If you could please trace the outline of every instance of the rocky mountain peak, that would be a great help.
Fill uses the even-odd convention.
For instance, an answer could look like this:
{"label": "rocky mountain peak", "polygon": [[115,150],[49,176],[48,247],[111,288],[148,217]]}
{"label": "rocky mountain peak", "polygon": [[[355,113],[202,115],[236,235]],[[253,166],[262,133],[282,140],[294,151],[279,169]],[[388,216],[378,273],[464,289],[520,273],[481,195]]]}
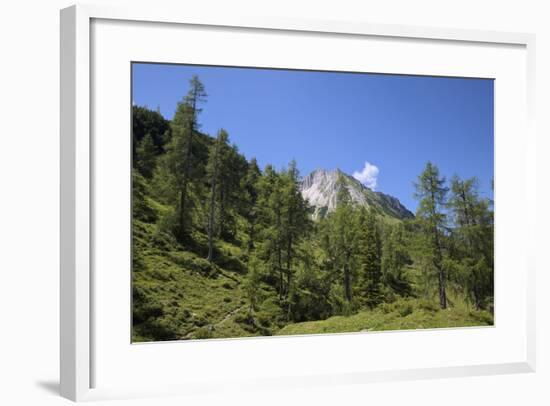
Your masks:
{"label": "rocky mountain peak", "polygon": [[352,203],[375,210],[379,214],[400,219],[410,218],[414,217],[412,213],[401,204],[398,199],[380,192],[376,192],[368,188],[351,176],[337,168],[332,170],[320,169],[316,169],[302,179],[301,188],[302,195],[315,209],[314,218],[321,218],[335,210],[338,204],[338,195],[341,188],[345,187],[350,195]]}

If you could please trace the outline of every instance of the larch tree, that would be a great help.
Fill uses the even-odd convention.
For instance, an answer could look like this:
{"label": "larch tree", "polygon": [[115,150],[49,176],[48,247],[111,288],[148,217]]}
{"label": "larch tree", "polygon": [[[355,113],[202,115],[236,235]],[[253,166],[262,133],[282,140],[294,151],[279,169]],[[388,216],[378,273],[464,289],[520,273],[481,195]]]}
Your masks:
{"label": "larch tree", "polygon": [[241,189],[245,192],[242,201],[242,212],[247,223],[246,227],[247,235],[246,248],[249,255],[254,249],[257,230],[258,208],[256,207],[259,195],[258,188],[258,183],[262,175],[255,158],[252,158],[248,164],[246,174],[242,181],[242,185]]}
{"label": "larch tree", "polygon": [[220,152],[219,190],[220,196],[218,215],[218,236],[231,240],[235,237],[236,229],[236,224],[235,213],[239,211],[243,192],[241,188],[241,180],[245,175],[247,166],[247,162],[239,153],[237,147],[226,143],[222,148]]}
{"label": "larch tree", "polygon": [[382,282],[396,293],[402,296],[407,296],[411,294],[411,288],[410,284],[405,278],[403,273],[405,266],[411,262],[406,243],[404,226],[400,223],[389,228],[386,233],[382,247],[382,257],[381,261],[382,275]]}
{"label": "larch tree", "polygon": [[283,200],[280,192],[282,183],[281,175],[277,173],[271,165],[267,165],[263,175],[258,183],[259,194],[257,203],[258,219],[261,224],[261,232],[258,238],[261,241],[259,249],[259,254],[266,264],[271,277],[277,280],[276,284],[279,298],[282,301],[284,294],[284,279],[283,252],[283,231],[282,227],[283,215]]}
{"label": "larch tree", "polygon": [[256,310],[262,299],[261,289],[262,271],[262,262],[255,256],[253,255],[249,257],[248,262],[247,273],[244,282],[244,291],[249,303],[248,312],[250,316]]}
{"label": "larch tree", "polygon": [[143,176],[148,179],[152,177],[156,162],[158,154],[158,149],[155,145],[152,137],[150,134],[146,134],[139,144],[136,150],[136,155],[137,165],[138,169]]}
{"label": "larch tree", "polygon": [[310,226],[310,220],[307,205],[301,194],[299,186],[299,174],[296,163],[293,159],[289,165],[288,169],[284,172],[282,177],[283,183],[282,196],[283,194],[283,205],[282,232],[286,263],[286,272],[287,276],[286,287],[284,293],[285,297],[288,297],[293,271],[293,260],[296,254],[296,248],[304,236],[309,232]]}
{"label": "larch tree", "polygon": [[222,153],[224,148],[227,144],[228,136],[225,130],[221,129],[218,133],[217,138],[210,148],[209,158],[207,166],[207,175],[210,180],[210,197],[209,197],[207,230],[208,240],[208,254],[207,259],[209,262],[213,262],[214,246],[215,222],[216,216],[216,206],[219,199],[219,194],[217,189],[220,176],[220,156]]}
{"label": "larch tree", "polygon": [[417,218],[420,220],[424,230],[427,235],[429,243],[428,251],[431,257],[430,259],[437,273],[438,279],[439,302],[441,309],[447,309],[446,280],[446,274],[443,262],[443,235],[447,217],[444,211],[447,197],[448,189],[445,185],[445,178],[440,176],[438,167],[428,161],[424,170],[419,177],[415,187],[416,191],[415,196],[419,201],[419,205],[417,211]]}
{"label": "larch tree", "polygon": [[478,310],[484,307],[485,301],[488,297],[492,298],[493,294],[493,223],[489,200],[480,198],[478,190],[478,180],[474,178],[463,180],[456,176],[451,179],[451,197],[449,201],[449,206],[452,210],[455,224],[455,235],[462,252],[458,254],[459,258],[454,258],[461,263],[462,267],[466,271],[465,280],[466,289],[473,299],[474,306]]}
{"label": "larch tree", "polygon": [[361,246],[360,250],[361,266],[361,293],[367,306],[372,308],[379,304],[382,300],[381,287],[381,239],[375,215],[372,210],[368,210],[363,207],[361,217],[362,233],[360,241]]}
{"label": "larch tree", "polygon": [[200,81],[197,76],[193,76],[190,81],[190,88],[187,94],[182,101],[178,103],[177,110],[171,123],[172,133],[171,141],[167,148],[166,160],[169,170],[174,178],[176,183],[175,187],[179,195],[177,210],[178,215],[176,236],[180,242],[186,239],[188,232],[188,224],[190,216],[189,197],[189,187],[194,178],[194,169],[197,163],[197,159],[194,155],[195,137],[195,133],[198,128],[197,117],[201,110],[198,105],[206,101],[206,93],[203,85]]}
{"label": "larch tree", "polygon": [[357,213],[354,209],[351,202],[351,197],[344,183],[340,181],[340,186],[337,196],[338,204],[334,212],[327,218],[328,226],[325,231],[324,237],[322,240],[324,249],[331,261],[336,272],[341,275],[344,299],[348,304],[352,301],[353,281],[357,265],[357,254],[360,234]]}

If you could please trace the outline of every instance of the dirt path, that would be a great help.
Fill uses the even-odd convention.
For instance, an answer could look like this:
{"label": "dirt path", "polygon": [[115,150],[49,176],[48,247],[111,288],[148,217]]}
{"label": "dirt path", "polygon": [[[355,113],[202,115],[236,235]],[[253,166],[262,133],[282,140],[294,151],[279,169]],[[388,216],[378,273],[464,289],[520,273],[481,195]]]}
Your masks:
{"label": "dirt path", "polygon": [[222,320],[212,325],[213,326],[215,327],[220,325],[228,320],[234,315],[247,306],[248,305],[243,305],[235,309],[228,313],[227,314]]}
{"label": "dirt path", "polygon": [[[247,306],[246,304],[238,307],[226,314],[223,319],[213,324],[207,325],[206,327],[214,328],[222,324],[227,321],[233,316]],[[189,339],[191,338],[194,331],[190,331],[187,335],[182,338],[184,339]]]}

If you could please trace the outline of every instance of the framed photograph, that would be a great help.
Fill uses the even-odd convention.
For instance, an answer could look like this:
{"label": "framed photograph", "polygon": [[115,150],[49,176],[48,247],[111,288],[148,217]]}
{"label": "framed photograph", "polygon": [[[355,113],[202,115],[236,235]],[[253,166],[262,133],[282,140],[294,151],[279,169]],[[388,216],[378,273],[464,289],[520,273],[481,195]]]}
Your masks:
{"label": "framed photograph", "polygon": [[312,20],[193,18],[176,9],[169,13],[147,8],[118,9],[75,5],[61,11],[61,391],[72,400],[210,392],[230,387],[274,387],[524,372],[535,369],[534,248],[535,137],[533,133],[534,41],[533,35]]}

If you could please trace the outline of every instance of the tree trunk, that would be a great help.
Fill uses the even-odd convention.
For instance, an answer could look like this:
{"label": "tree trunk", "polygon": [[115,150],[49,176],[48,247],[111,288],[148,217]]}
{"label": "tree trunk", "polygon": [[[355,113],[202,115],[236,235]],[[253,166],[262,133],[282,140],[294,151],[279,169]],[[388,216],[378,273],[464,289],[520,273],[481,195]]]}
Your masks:
{"label": "tree trunk", "polygon": [[442,258],[441,247],[440,242],[439,233],[436,228],[434,232],[435,234],[436,253],[435,260],[435,265],[439,275],[439,297],[440,305],[441,309],[447,309],[446,286],[446,277],[442,262]]}
{"label": "tree trunk", "polygon": [[348,265],[344,265],[344,288],[345,298],[347,302],[351,302],[351,284],[350,271]]}
{"label": "tree trunk", "polygon": [[287,298],[289,293],[290,288],[292,269],[291,271],[291,266],[292,238],[289,238],[287,244],[287,268],[286,266],[287,272],[287,285],[285,291],[285,298]]}
{"label": "tree trunk", "polygon": [[207,260],[212,263],[213,259],[213,239],[214,227],[215,205],[216,181],[216,166],[215,164],[214,175],[212,181],[211,193],[210,204],[210,209],[208,227],[208,255]]}
{"label": "tree trunk", "polygon": [[446,287],[445,274],[443,270],[444,269],[440,269],[439,274],[439,295],[440,305],[441,309],[446,309],[447,307],[446,292]]}
{"label": "tree trunk", "polygon": [[254,248],[254,225],[252,221],[250,219],[250,223],[248,228],[249,238],[247,244],[247,253],[250,254]]}
{"label": "tree trunk", "polygon": [[283,276],[282,257],[282,253],[278,243],[277,246],[278,263],[279,275],[279,298],[282,300],[284,296],[284,281]]}
{"label": "tree trunk", "polygon": [[225,231],[225,206],[226,192],[226,188],[225,184],[222,179],[220,186],[220,211],[219,216],[220,214],[219,223],[219,235],[223,238]]}
{"label": "tree trunk", "polygon": [[180,195],[180,202],[179,229],[180,239],[183,240],[186,235],[185,218],[184,213],[186,209],[187,192],[191,165],[191,156],[193,136],[194,122],[194,113],[193,115],[193,119],[190,120],[189,124],[189,132],[185,155],[185,163],[182,183]]}
{"label": "tree trunk", "polygon": [[434,265],[438,271],[439,297],[440,305],[441,309],[446,309],[447,305],[446,290],[446,279],[445,274],[442,263],[443,262],[442,255],[441,243],[439,234],[438,225],[436,222],[437,216],[435,211],[436,205],[436,201],[434,193],[435,186],[431,183],[432,187],[430,193],[431,193],[432,213],[433,228],[435,248],[435,254]]}
{"label": "tree trunk", "polygon": [[180,242],[184,240],[185,234],[185,219],[184,214],[186,199],[186,194],[187,184],[185,181],[180,192],[180,202],[179,223],[179,227],[178,234],[180,238]]}

